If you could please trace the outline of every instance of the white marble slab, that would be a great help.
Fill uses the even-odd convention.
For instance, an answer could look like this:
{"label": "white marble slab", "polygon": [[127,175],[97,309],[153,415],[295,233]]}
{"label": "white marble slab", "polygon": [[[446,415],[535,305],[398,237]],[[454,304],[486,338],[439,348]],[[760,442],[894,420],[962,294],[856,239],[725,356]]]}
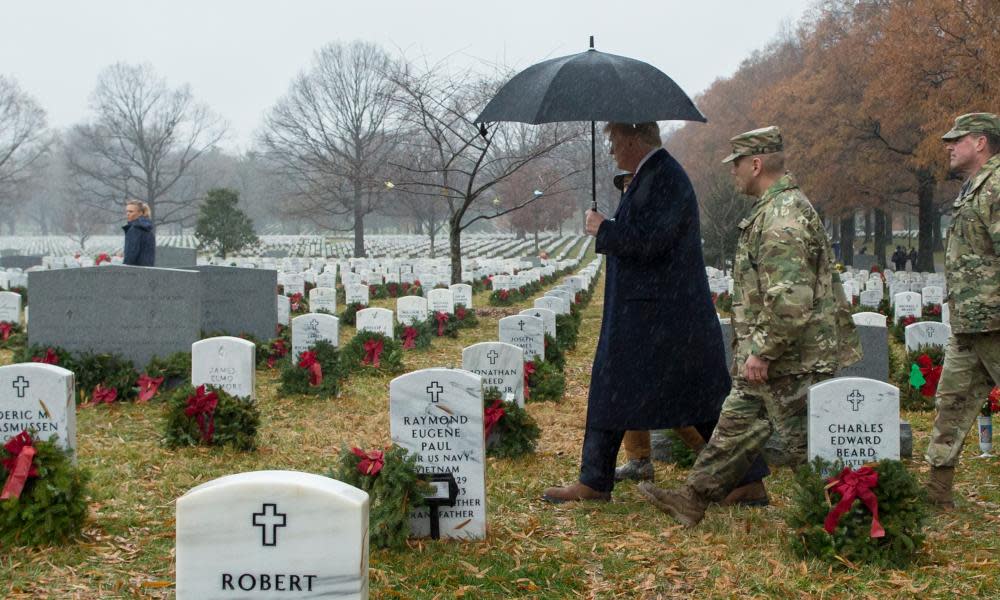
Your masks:
{"label": "white marble slab", "polygon": [[905,328],[904,333],[905,344],[907,352],[911,352],[916,350],[921,346],[933,346],[945,348],[951,335],[951,327],[947,324],[929,321],[910,324]]}
{"label": "white marble slab", "polygon": [[519,315],[525,315],[540,318],[543,322],[544,333],[555,339],[557,334],[556,313],[549,309],[536,307],[536,308],[527,309],[520,311]]}
{"label": "white marble slab", "polygon": [[201,340],[192,344],[192,366],[191,381],[194,386],[206,385],[219,388],[232,396],[256,400],[255,389],[256,362],[255,357],[256,347],[254,343],[237,337],[221,336]]}
{"label": "white marble slab", "polygon": [[453,302],[455,306],[462,305],[467,309],[473,309],[473,290],[471,285],[463,283],[456,283],[458,284],[453,284],[448,288],[451,290],[453,298]]}
{"label": "white marble slab", "polygon": [[412,325],[416,322],[426,320],[428,315],[428,303],[425,298],[418,296],[405,296],[397,299],[396,308],[397,306],[397,318],[400,323],[407,326]]}
{"label": "white marble slab", "polygon": [[808,406],[809,431],[808,436],[808,451],[809,461],[818,456],[829,461],[841,460],[845,466],[856,468],[864,464],[886,458],[898,460],[900,455],[899,392],[895,386],[876,380],[853,377],[843,377],[829,380],[812,386],[809,391]]}
{"label": "white marble slab", "polygon": [[311,312],[325,311],[331,314],[337,314],[337,292],[335,287],[316,287],[309,291],[309,308]]}
{"label": "white marble slab", "polygon": [[320,340],[327,341],[335,347],[339,347],[339,318],[330,315],[310,313],[296,317],[292,320],[292,360],[297,361],[301,353],[312,348]]}
{"label": "white marble slab", "polygon": [[450,315],[454,313],[454,303],[452,291],[449,289],[432,289],[427,294],[427,298],[430,309],[433,313],[443,312]]}
{"label": "white marble slab", "polygon": [[524,407],[524,352],[520,347],[500,342],[483,342],[466,347],[462,354],[462,368],[481,376],[484,389],[496,388],[507,401],[513,400],[520,406]]}
{"label": "white marble slab", "polygon": [[361,310],[356,313],[356,325],[358,332],[367,331],[380,334],[386,337],[392,338],[394,334],[394,326],[393,311],[382,308],[367,308]]}
{"label": "white marble slab", "polygon": [[42,363],[19,363],[0,367],[0,445],[23,430],[34,429],[33,437],[48,440],[56,440],[59,445],[73,452],[76,448],[76,413],[74,373],[61,367]]}
{"label": "white marble slab", "polygon": [[363,306],[368,306],[369,302],[369,286],[362,284],[353,284],[351,285],[345,285],[345,303],[348,305],[355,304],[359,304]]}
{"label": "white marble slab", "polygon": [[544,361],[545,357],[544,340],[544,324],[541,318],[523,315],[514,315],[500,319],[498,324],[499,334],[499,341],[520,347],[524,351],[525,361]]}
{"label": "white marble slab", "polygon": [[0,293],[0,322],[6,322],[20,325],[21,321],[21,312],[22,298],[19,293],[5,291]]}

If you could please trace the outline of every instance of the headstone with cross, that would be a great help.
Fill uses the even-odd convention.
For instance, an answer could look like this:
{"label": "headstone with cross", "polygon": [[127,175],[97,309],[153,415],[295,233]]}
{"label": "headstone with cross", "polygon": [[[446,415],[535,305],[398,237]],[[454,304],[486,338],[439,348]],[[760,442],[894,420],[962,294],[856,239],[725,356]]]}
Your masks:
{"label": "headstone with cross", "polygon": [[504,399],[515,401],[519,406],[524,406],[524,353],[520,347],[500,342],[483,342],[466,347],[462,354],[462,368],[482,376],[484,389],[496,388]]}
{"label": "headstone with cross", "polygon": [[540,318],[543,323],[544,333],[554,339],[557,337],[556,313],[548,308],[534,308],[522,310],[519,314]]}
{"label": "headstone with cross", "polygon": [[339,318],[330,315],[311,313],[295,317],[292,321],[292,360],[297,361],[301,352],[311,349],[319,340],[327,341],[337,348],[339,344]]}
{"label": "headstone with cross", "polygon": [[543,319],[536,317],[522,314],[503,318],[499,320],[499,341],[515,345],[521,348],[524,352],[526,361],[544,361],[545,350],[544,345],[544,337],[545,333]]}
{"label": "headstone with cross", "polygon": [[905,344],[907,352],[917,351],[922,347],[930,347],[945,348],[951,336],[951,326],[947,324],[930,321],[914,323],[906,327],[904,331]]}
{"label": "headstone with cross", "polygon": [[194,386],[205,385],[221,389],[232,396],[255,400],[256,344],[241,338],[223,336],[204,339],[193,344],[191,350],[191,360],[192,366],[191,381]]}
{"label": "headstone with cross", "polygon": [[[418,456],[418,470],[426,474],[453,472],[460,490],[454,507],[443,508],[439,513],[441,538],[484,539],[486,531],[485,450],[483,416],[483,385],[481,376],[464,370],[434,368],[415,371],[396,378],[390,382],[390,431],[393,442]],[[427,537],[431,534],[429,512],[425,507],[411,511],[411,529],[413,537]]]}
{"label": "headstone with cross", "polygon": [[831,462],[839,460],[852,468],[886,458],[898,460],[900,456],[900,434],[899,393],[896,387],[881,381],[856,377],[841,377],[822,382],[810,387],[808,402],[808,460],[819,457]]}
{"label": "headstone with cross", "polygon": [[303,598],[332,597],[362,600],[368,598],[368,521],[369,497],[365,492],[344,483],[319,475],[290,471],[258,471],[222,477],[193,488],[176,501],[176,578],[178,599],[255,598]]}
{"label": "headstone with cross", "polygon": [[56,440],[60,446],[75,452],[76,444],[76,413],[74,373],[58,366],[32,362],[0,366],[0,446],[10,438],[26,430],[34,430],[32,436],[39,439]]}

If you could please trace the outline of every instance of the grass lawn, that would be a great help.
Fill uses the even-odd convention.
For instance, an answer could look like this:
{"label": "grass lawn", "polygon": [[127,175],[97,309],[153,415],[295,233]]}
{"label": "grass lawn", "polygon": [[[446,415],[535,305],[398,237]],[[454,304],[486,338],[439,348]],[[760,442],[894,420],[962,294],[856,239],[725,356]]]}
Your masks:
{"label": "grass lawn", "polygon": [[[405,551],[373,551],[370,559],[371,598],[762,598],[998,598],[1000,587],[1000,459],[977,459],[978,447],[969,439],[958,477],[959,506],[955,512],[933,515],[922,559],[907,571],[884,571],[794,559],[784,548],[790,532],[781,518],[790,496],[790,473],[781,469],[767,481],[773,506],[756,509],[712,509],[701,526],[687,531],[644,502],[631,483],[616,488],[614,503],[551,506],[538,499],[544,486],[576,479],[591,365],[601,318],[603,281],[584,313],[578,348],[567,354],[567,394],[562,403],[528,404],[528,409],[544,430],[536,456],[519,460],[489,460],[487,471],[489,538],[481,543],[413,541]],[[258,393],[262,414],[260,449],[251,454],[205,449],[168,450],[161,444],[164,404],[102,406],[78,411],[78,460],[93,473],[91,515],[82,540],[61,546],[34,549],[5,547],[0,558],[0,589],[4,598],[173,598],[174,500],[193,486],[225,474],[262,469],[289,469],[326,474],[332,469],[342,446],[375,447],[389,442],[388,377],[358,377],[348,380],[339,399],[329,401],[279,396],[276,371],[258,372]],[[457,340],[435,339],[431,350],[406,354],[406,370],[437,366],[461,366],[461,349],[471,343],[497,339],[497,319],[524,307],[484,310],[477,330],[462,330]],[[916,456],[925,449],[932,413],[906,414],[914,426]],[[659,483],[678,483],[686,473],[669,465],[656,464]],[[925,480],[927,468],[920,459],[907,464]],[[11,353],[0,352],[0,363],[10,363]],[[477,307],[485,307],[486,294],[476,296]],[[355,333],[344,326],[342,343]],[[394,309],[393,300],[372,303]]]}

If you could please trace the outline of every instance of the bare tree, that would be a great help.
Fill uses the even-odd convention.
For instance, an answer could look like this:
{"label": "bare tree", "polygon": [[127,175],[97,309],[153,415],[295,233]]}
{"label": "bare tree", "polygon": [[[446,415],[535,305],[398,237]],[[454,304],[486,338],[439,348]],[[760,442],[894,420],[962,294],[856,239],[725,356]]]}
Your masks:
{"label": "bare tree", "polygon": [[[15,207],[13,200],[38,171],[49,148],[51,138],[46,129],[46,112],[12,79],[0,75],[0,206],[5,212],[12,211]],[[14,220],[12,217],[7,224],[13,229]]]}
{"label": "bare tree", "polygon": [[720,168],[706,176],[704,192],[699,198],[701,229],[704,240],[704,253],[707,262],[722,270],[728,270],[727,262],[734,258],[739,235],[738,224],[749,212],[752,202],[748,197],[737,192],[731,178]]}
{"label": "bare tree", "polygon": [[392,58],[377,45],[358,41],[347,45],[336,43],[325,46],[315,56],[311,69],[294,80],[287,95],[278,102],[266,119],[261,144],[269,160],[294,184],[295,190],[291,213],[304,217],[321,227],[337,230],[353,230],[355,243],[354,254],[359,257],[364,256],[364,218],[377,207],[385,192],[384,170],[388,156],[397,143],[397,124],[393,120],[395,86],[388,76],[393,67]]}
{"label": "bare tree", "polygon": [[96,208],[117,211],[125,197],[134,197],[148,203],[158,224],[177,223],[192,217],[200,194],[180,192],[192,166],[207,151],[215,147],[225,134],[226,124],[204,105],[196,103],[188,85],[172,89],[147,65],[132,65],[117,63],[105,69],[100,75],[91,99],[94,121],[73,127],[67,143],[67,155],[77,193],[84,201]]}
{"label": "bare tree", "polygon": [[[396,185],[425,196],[443,197],[448,206],[449,244],[452,283],[460,282],[462,273],[461,232],[479,220],[497,218],[533,202],[536,198],[529,198],[507,210],[489,215],[487,203],[482,201],[491,189],[533,161],[548,155],[561,145],[577,136],[580,128],[565,124],[530,126],[519,124],[498,124],[489,129],[477,127],[473,121],[496,91],[497,82],[478,78],[469,73],[459,73],[450,77],[442,75],[439,68],[428,68],[417,73],[410,65],[404,65],[393,77],[400,89],[399,100],[403,110],[403,118],[412,131],[406,143],[412,146],[413,153],[432,158],[429,164],[397,164],[408,175]],[[558,187],[573,174],[568,173],[551,184]],[[547,191],[556,194],[556,188]]]}

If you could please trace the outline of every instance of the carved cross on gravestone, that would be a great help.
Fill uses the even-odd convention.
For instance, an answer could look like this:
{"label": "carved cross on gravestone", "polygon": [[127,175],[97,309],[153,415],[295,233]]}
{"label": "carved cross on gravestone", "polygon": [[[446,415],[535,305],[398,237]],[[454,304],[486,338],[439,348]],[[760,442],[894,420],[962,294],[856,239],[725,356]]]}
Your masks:
{"label": "carved cross on gravestone", "polygon": [[494,349],[487,354],[487,359],[488,357],[490,365],[495,365],[498,358],[500,354]]}
{"label": "carved cross on gravestone", "polygon": [[425,389],[431,396],[431,403],[437,403],[440,399],[440,395],[444,390],[438,382],[434,381]]}
{"label": "carved cross on gravestone", "polygon": [[253,525],[262,528],[262,546],[276,546],[276,529],[279,527],[285,527],[287,523],[287,515],[284,513],[278,513],[276,509],[276,504],[272,503],[264,503],[262,507],[262,511],[258,513],[253,513]]}
{"label": "carved cross on gravestone", "polygon": [[26,389],[30,388],[30,384],[22,375],[12,382],[12,387],[16,390],[18,398],[24,398]]}
{"label": "carved cross on gravestone", "polygon": [[522,320],[519,321],[519,327],[522,332],[524,327],[525,323],[522,318]]}
{"label": "carved cross on gravestone", "polygon": [[855,389],[848,395],[847,400],[852,406],[852,410],[856,412],[860,411],[860,405],[864,400],[864,396],[859,392],[861,391]]}

